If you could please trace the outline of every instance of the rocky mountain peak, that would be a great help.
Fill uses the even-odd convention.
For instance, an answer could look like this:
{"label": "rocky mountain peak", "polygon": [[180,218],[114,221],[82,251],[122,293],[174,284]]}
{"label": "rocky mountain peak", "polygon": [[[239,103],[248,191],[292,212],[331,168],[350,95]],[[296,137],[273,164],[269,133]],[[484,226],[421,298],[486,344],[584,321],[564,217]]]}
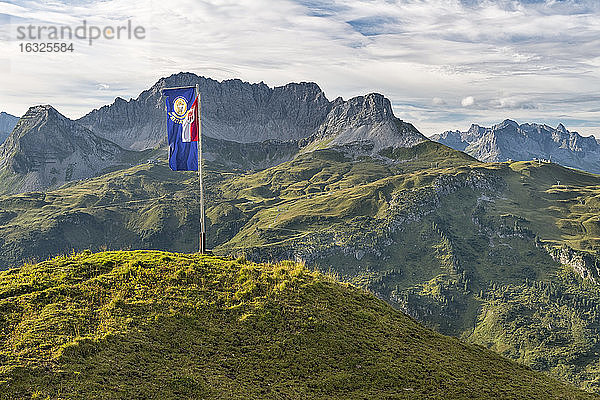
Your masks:
{"label": "rocky mountain peak", "polygon": [[556,129],[558,131],[567,134],[565,133],[569,133],[568,132],[565,126],[561,123],[560,122]]}
{"label": "rocky mountain peak", "polygon": [[80,119],[80,123],[101,136],[117,143],[126,148],[141,150],[165,144],[164,100],[160,90],[169,87],[192,86],[199,85],[202,104],[202,119],[203,135],[213,138],[241,143],[261,142],[268,140],[279,140],[290,141],[302,139],[310,135],[326,117],[332,106],[318,85],[310,82],[293,83],[272,88],[263,83],[248,83],[237,79],[218,81],[190,73],[182,72],[159,80],[150,89],[143,92],[137,98],[127,102],[117,100],[111,105],[93,111]]}
{"label": "rocky mountain peak", "polygon": [[444,144],[450,147],[460,151],[465,151],[466,147],[472,142],[480,138],[485,132],[485,128],[481,127],[482,126],[476,124],[472,124],[466,132],[462,132],[458,130],[452,131],[446,131],[440,134],[433,135],[431,138],[433,140]]}
{"label": "rocky mountain peak", "polygon": [[476,124],[471,124],[470,128],[469,128],[468,132],[478,132],[483,128],[480,125]]}
{"label": "rocky mountain peak", "polygon": [[471,140],[481,137],[485,131],[485,128],[477,124],[472,124],[468,131],[467,130],[466,135],[461,135],[461,139],[462,138]]}
{"label": "rocky mountain peak", "polygon": [[[29,108],[27,112],[23,116],[14,127],[16,128],[1,148],[9,148],[25,134],[32,135],[36,135],[40,132],[40,127],[49,123],[52,124],[61,124],[68,119],[50,105],[37,105]],[[0,160],[4,160],[4,158],[0,150]]]}
{"label": "rocky mountain peak", "polygon": [[382,95],[377,93],[372,93],[365,96],[360,96],[352,98],[347,101],[340,104],[333,110],[335,118],[348,124],[359,124],[378,122],[388,120],[394,117],[390,101]]}
{"label": "rocky mountain peak", "polygon": [[600,147],[594,137],[582,137],[576,132],[571,132],[561,123],[555,129],[547,125],[531,123],[519,124],[515,121],[508,119],[489,128],[480,128],[479,133],[475,134],[474,125],[466,132],[460,133],[460,140],[445,134],[437,135],[432,139],[453,148],[463,151],[476,158],[483,161],[530,160],[535,158],[550,159],[565,166],[581,169],[592,172],[600,173]]}
{"label": "rocky mountain peak", "polygon": [[428,139],[424,136],[413,126],[395,117],[389,100],[379,93],[372,93],[365,96],[358,96],[345,101],[337,102],[325,120],[318,129],[314,135],[304,141],[307,149],[337,146],[342,146],[360,143],[369,145],[372,152],[376,153],[388,147],[410,147]]}
{"label": "rocky mountain peak", "polygon": [[18,120],[19,118],[4,111],[0,112],[0,129],[5,131],[7,127],[12,125],[12,127],[8,130],[12,130],[12,129]]}
{"label": "rocky mountain peak", "polygon": [[27,119],[42,120],[54,119],[61,120],[67,120],[69,119],[62,114],[51,105],[37,105],[29,108],[27,112],[24,114],[23,118]]}
{"label": "rocky mountain peak", "polygon": [[520,126],[519,125],[516,121],[508,119],[506,119],[499,124],[493,126],[492,129],[498,131],[509,130],[514,131],[518,130]]}
{"label": "rocky mountain peak", "polygon": [[122,163],[129,154],[116,144],[99,137],[89,130],[64,116],[50,105],[39,105],[30,108],[20,120],[10,135],[0,147],[0,173],[4,172],[6,176],[15,181],[11,186],[11,192],[20,192],[38,190],[58,185],[71,180],[86,178],[95,175],[109,166]]}

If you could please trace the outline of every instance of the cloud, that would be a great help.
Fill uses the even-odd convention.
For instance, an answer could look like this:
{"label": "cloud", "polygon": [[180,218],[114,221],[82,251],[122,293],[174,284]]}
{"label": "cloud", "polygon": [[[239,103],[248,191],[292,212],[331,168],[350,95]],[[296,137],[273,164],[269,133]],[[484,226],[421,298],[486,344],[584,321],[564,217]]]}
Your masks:
{"label": "cloud", "polygon": [[510,110],[519,109],[533,110],[538,108],[537,105],[525,98],[511,97],[506,97],[504,98],[495,99],[490,102],[491,107]]}
{"label": "cloud", "polygon": [[[0,86],[0,109],[21,115],[33,103],[52,103],[68,116],[77,117],[120,96],[126,98],[134,97],[161,77],[181,71],[189,71],[219,79],[241,78],[248,81],[279,85],[292,81],[316,81],[326,92],[329,98],[354,96],[375,91],[383,93],[390,98],[399,117],[412,122],[425,132],[468,127],[471,122],[496,122],[508,118],[524,121],[564,117],[584,121],[591,127],[600,126],[600,101],[596,92],[600,82],[600,4],[597,0],[327,0],[256,0],[245,2],[230,0],[183,0],[173,3],[156,0],[29,1],[0,1],[0,28],[12,39],[0,42]],[[143,40],[96,41],[91,47],[84,41],[75,41],[73,54],[22,54],[15,36],[15,27],[22,24],[80,24],[84,19],[93,24],[115,26],[131,21],[146,28],[147,38]]]}
{"label": "cloud", "polygon": [[464,107],[469,107],[474,105],[475,104],[475,100],[474,97],[470,96],[467,96],[461,100],[461,105]]}

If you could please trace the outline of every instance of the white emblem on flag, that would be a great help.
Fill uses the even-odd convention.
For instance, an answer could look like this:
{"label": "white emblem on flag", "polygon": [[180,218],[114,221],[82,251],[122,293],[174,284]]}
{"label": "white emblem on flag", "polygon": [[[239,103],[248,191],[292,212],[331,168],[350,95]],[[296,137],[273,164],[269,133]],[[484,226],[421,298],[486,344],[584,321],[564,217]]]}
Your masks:
{"label": "white emblem on flag", "polygon": [[174,100],[173,105],[173,111],[168,113],[170,119],[174,122],[178,124],[182,124],[185,119],[188,110],[188,106],[187,102],[185,98],[180,96]]}
{"label": "white emblem on flag", "polygon": [[184,118],[182,122],[182,141],[185,142],[191,142],[192,136],[191,138],[192,132],[192,125],[195,119],[195,107],[192,107],[187,113],[186,117]]}

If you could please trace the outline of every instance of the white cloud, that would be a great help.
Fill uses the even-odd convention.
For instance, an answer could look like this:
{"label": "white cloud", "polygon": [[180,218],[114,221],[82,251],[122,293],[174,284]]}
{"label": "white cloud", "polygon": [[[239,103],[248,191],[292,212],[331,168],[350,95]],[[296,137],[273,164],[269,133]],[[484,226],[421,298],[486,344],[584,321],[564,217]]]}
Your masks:
{"label": "white cloud", "polygon": [[474,97],[470,96],[467,96],[461,100],[461,105],[464,107],[469,107],[475,104],[475,100]]}
{"label": "white cloud", "polygon": [[490,103],[491,106],[495,108],[512,110],[515,109],[528,109],[532,110],[538,108],[537,105],[528,100],[526,97],[522,98],[516,96],[514,97],[504,97],[492,100]]}

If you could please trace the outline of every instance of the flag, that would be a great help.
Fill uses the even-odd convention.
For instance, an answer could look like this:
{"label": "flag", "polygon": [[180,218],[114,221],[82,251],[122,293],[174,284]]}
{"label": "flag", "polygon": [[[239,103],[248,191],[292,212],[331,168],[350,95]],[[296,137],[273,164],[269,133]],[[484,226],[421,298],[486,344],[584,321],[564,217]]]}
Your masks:
{"label": "flag", "polygon": [[169,165],[172,170],[177,171],[198,171],[198,160],[199,120],[197,111],[198,107],[198,99],[195,95],[195,89],[193,88],[182,88],[164,89],[163,93],[166,97],[167,121],[167,129],[169,148]]}

